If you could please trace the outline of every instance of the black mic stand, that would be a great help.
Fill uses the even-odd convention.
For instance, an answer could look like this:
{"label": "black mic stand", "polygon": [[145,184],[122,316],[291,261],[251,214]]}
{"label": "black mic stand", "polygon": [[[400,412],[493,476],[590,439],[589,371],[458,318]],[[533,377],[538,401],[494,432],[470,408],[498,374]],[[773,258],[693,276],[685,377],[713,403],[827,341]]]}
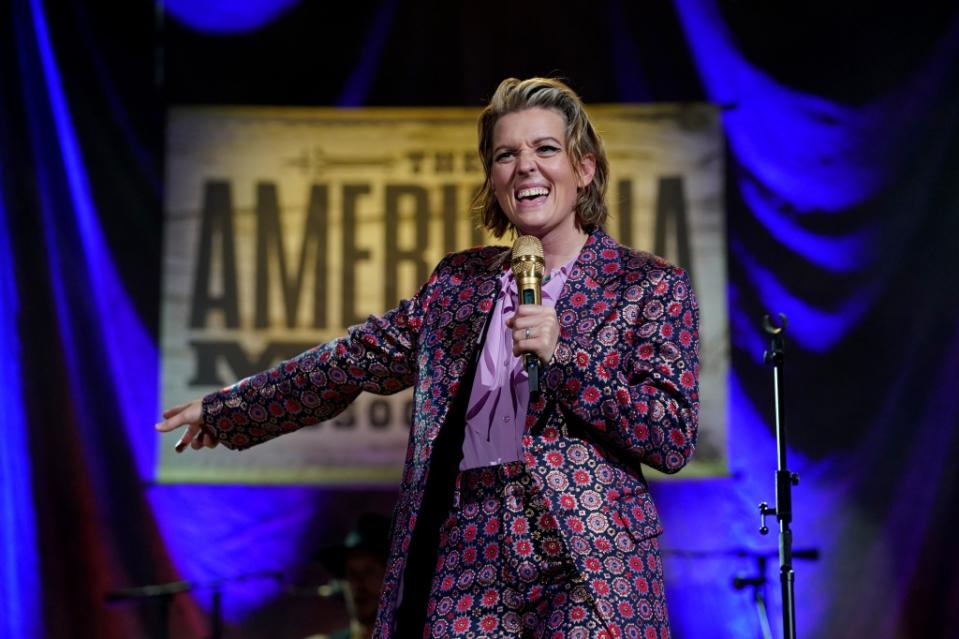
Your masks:
{"label": "black mic stand", "polygon": [[787,467],[787,443],[783,391],[784,335],[787,324],[787,317],[780,312],[779,317],[781,325],[777,326],[773,324],[769,315],[765,315],[763,319],[764,330],[770,337],[770,349],[764,353],[764,363],[773,367],[775,416],[778,463],[776,474],[776,504],[771,509],[765,501],[759,504],[761,519],[760,533],[764,535],[769,531],[766,522],[766,515],[775,515],[780,526],[779,541],[780,577],[782,595],[783,639],[796,639],[794,583],[795,577],[792,565],[793,556],[791,523],[792,519],[792,486],[798,485],[799,478],[798,474],[790,472]]}
{"label": "black mic stand", "polygon": [[[735,552],[738,556],[753,558],[756,563],[756,573],[750,576],[739,574],[733,577],[731,584],[734,589],[739,590],[751,588],[753,600],[762,639],[772,639],[771,626],[766,605],[765,588],[767,583],[766,568],[768,559],[777,556],[776,552],[746,550],[742,549]],[[794,550],[793,559],[819,560],[819,550],[815,548]]]}
{"label": "black mic stand", "polygon": [[736,575],[732,580],[732,587],[737,590],[752,588],[753,601],[760,629],[762,639],[772,639],[772,636],[765,596],[766,574],[766,556],[757,554],[755,558],[757,562],[757,574],[750,576]]}
{"label": "black mic stand", "polygon": [[195,585],[185,580],[165,583],[138,587],[126,588],[109,592],[104,595],[104,602],[109,603],[121,602],[130,600],[135,601],[156,601],[158,605],[154,613],[154,620],[152,626],[152,639],[169,639],[169,615],[174,596],[177,594],[193,590]]}
{"label": "black mic stand", "polygon": [[283,573],[276,571],[263,571],[259,572],[246,573],[226,578],[219,578],[206,583],[179,581],[117,590],[106,593],[103,600],[107,603],[112,603],[133,600],[157,600],[159,605],[153,628],[153,638],[158,639],[169,639],[169,615],[173,597],[177,594],[193,590],[208,589],[212,591],[210,616],[211,620],[211,633],[208,639],[223,639],[222,598],[224,586],[234,583],[256,579],[274,579],[283,582]]}
{"label": "black mic stand", "polygon": [[[756,572],[749,576],[740,573],[735,575],[729,584],[736,590],[752,589],[753,603],[757,618],[762,639],[772,639],[772,635],[766,600],[766,585],[768,581],[766,574],[766,567],[769,559],[778,555],[778,551],[757,549],[739,548],[697,550],[662,548],[660,552],[663,557],[675,557],[689,559],[723,559],[727,557],[735,557],[751,559],[756,562]],[[793,551],[792,556],[796,559],[816,561],[820,558],[819,548],[801,548]]]}

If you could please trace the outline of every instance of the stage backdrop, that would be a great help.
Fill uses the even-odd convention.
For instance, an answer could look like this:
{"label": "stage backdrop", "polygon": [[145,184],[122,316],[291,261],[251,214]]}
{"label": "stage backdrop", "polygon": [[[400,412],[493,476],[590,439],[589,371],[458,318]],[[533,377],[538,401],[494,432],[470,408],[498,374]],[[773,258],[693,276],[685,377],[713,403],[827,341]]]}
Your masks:
{"label": "stage backdrop", "polygon": [[[418,289],[439,259],[448,252],[495,241],[475,227],[468,203],[484,177],[475,148],[477,109],[365,109],[216,107],[174,109],[169,113],[162,311],[162,404],[167,407],[201,396],[344,333],[347,327],[389,308]],[[723,142],[717,109],[707,105],[590,106],[590,112],[606,143],[611,164],[609,232],[623,243],[661,255],[689,270],[701,305],[702,354],[700,439],[694,462],[685,474],[714,475],[726,472],[726,380],[728,365],[725,228],[722,206]],[[339,418],[312,426],[241,453],[224,449],[175,455],[171,435],[160,444],[158,480],[164,482],[395,484],[399,478],[409,430],[411,390],[387,397],[364,394]]]}

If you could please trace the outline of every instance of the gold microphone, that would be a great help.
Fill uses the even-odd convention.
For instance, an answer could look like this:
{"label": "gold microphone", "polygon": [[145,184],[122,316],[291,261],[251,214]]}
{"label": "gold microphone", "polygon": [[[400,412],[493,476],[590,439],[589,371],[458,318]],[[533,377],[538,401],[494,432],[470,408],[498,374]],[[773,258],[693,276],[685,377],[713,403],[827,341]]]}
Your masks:
{"label": "gold microphone", "polygon": [[[521,304],[541,304],[541,286],[545,270],[545,263],[542,245],[539,239],[530,235],[524,235],[516,238],[512,246],[511,269],[517,284],[518,296]],[[539,386],[542,364],[537,356],[532,353],[526,353],[524,366],[528,374],[529,389],[531,393],[539,392]]]}

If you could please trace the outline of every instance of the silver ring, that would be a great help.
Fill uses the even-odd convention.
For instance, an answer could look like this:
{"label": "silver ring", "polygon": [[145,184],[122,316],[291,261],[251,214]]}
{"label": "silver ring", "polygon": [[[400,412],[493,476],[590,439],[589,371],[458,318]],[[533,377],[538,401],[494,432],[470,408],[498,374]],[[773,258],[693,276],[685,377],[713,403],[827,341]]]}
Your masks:
{"label": "silver ring", "polygon": [[530,328],[526,328],[525,331],[525,338],[526,340],[530,339],[531,335],[531,330]]}

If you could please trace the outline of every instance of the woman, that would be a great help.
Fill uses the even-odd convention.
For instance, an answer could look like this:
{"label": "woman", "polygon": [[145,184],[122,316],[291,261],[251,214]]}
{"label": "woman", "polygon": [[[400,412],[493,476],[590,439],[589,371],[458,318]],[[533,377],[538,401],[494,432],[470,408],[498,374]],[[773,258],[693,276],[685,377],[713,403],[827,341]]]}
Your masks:
{"label": "woman", "polygon": [[[614,636],[668,637],[669,631],[657,538],[662,529],[641,470],[642,463],[671,474],[692,456],[697,430],[698,310],[686,273],[656,257],[620,246],[603,231],[608,167],[604,149],[577,95],[557,79],[504,80],[479,119],[479,149],[487,180],[476,201],[483,224],[498,238],[508,231],[537,237],[542,243],[547,274],[541,305],[518,305],[506,248],[486,247],[446,256],[417,294],[386,314],[349,329],[348,334],[203,399],[165,411],[159,431],[188,426],[176,448],[224,445],[242,449],[297,427],[332,418],[362,391],[389,393],[415,385],[413,424],[393,527],[391,547],[375,637],[589,637]],[[533,352],[543,364],[541,391],[530,396],[521,355]]]}

